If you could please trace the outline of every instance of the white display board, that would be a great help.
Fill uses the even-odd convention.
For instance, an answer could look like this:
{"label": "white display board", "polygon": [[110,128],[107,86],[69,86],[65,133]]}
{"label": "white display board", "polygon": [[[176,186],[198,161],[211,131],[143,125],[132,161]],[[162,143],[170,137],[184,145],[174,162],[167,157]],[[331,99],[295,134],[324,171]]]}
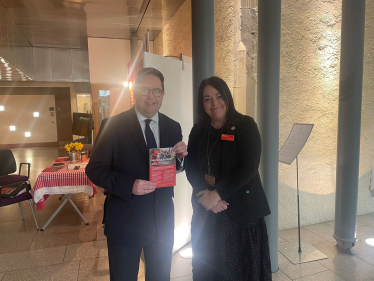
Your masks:
{"label": "white display board", "polygon": [[290,165],[301,151],[309,137],[314,125],[315,124],[294,124],[292,129],[285,143],[281,149],[279,153],[279,162],[281,162]]}
{"label": "white display board", "polygon": [[[160,112],[166,115],[179,123],[182,127],[183,139],[187,145],[189,134],[193,125],[193,100],[192,77],[192,64],[190,63],[164,57],[150,53],[144,52],[144,67],[154,67],[163,73],[165,80],[165,93],[162,106]],[[175,211],[175,226],[174,245],[173,252],[178,250],[190,241],[190,226],[192,214],[191,198],[192,192],[192,188],[188,181],[184,172],[177,175],[177,184],[174,191],[175,195],[174,199]]]}

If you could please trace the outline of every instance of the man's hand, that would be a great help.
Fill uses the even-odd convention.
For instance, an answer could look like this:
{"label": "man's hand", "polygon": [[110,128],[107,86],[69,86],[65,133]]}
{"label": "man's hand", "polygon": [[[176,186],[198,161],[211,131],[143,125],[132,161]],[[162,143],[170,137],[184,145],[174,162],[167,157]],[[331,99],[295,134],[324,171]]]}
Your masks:
{"label": "man's hand", "polygon": [[132,191],[132,194],[137,195],[144,195],[153,192],[155,189],[157,184],[153,182],[137,179],[134,183]]}
{"label": "man's hand", "polygon": [[220,200],[214,207],[210,209],[212,212],[217,213],[221,212],[227,209],[227,206],[230,204],[225,201]]}
{"label": "man's hand", "polygon": [[174,150],[177,156],[180,160],[184,158],[188,153],[187,151],[187,147],[185,143],[182,141],[178,142],[174,147]]}
{"label": "man's hand", "polygon": [[201,196],[198,200],[198,201],[205,209],[209,210],[213,208],[221,199],[217,191],[215,190],[212,191],[206,190],[202,191],[201,191],[195,196]]}

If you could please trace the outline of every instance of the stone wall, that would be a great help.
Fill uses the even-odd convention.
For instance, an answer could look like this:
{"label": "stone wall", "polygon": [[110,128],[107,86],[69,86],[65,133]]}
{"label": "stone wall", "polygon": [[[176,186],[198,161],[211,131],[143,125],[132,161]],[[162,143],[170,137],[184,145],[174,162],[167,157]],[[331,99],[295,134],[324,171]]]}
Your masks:
{"label": "stone wall", "polygon": [[[233,53],[234,46],[233,45],[233,14],[234,0],[215,0],[215,74],[225,80],[232,91],[234,84],[234,67],[233,62],[234,58]],[[186,0],[168,23],[154,41],[154,53],[163,56],[179,56],[181,53],[192,58],[192,41],[191,18],[191,0]]]}
{"label": "stone wall", "polygon": [[[280,147],[284,144],[294,123],[314,123],[314,129],[306,145],[299,156],[299,176],[301,211],[301,223],[304,225],[333,220],[335,211],[336,168],[338,115],[341,21],[341,0],[325,0],[305,1],[283,0],[282,5],[280,81]],[[257,53],[257,0],[235,0],[231,1],[218,0],[216,4],[216,74],[226,80],[233,91],[234,101],[240,112],[256,117]],[[374,27],[374,2],[367,0],[366,7],[365,54],[364,61],[363,96],[361,138],[360,171],[358,203],[358,214],[374,212],[374,198],[370,197],[369,188],[374,150]],[[180,9],[169,24],[155,41],[155,52],[164,55],[179,55],[180,51],[171,54],[168,50],[172,50],[177,46],[185,54],[191,53],[190,0],[186,0]],[[279,227],[283,229],[297,226],[296,189],[296,171],[295,162],[290,165],[280,164],[279,169]],[[171,33],[186,34],[178,37]]]}

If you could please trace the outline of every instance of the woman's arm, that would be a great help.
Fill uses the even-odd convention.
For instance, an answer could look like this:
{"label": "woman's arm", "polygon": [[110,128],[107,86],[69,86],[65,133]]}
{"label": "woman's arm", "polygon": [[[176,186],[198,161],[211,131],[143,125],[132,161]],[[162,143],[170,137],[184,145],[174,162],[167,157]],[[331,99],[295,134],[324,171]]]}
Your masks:
{"label": "woman's arm", "polygon": [[215,184],[215,187],[222,200],[225,200],[254,178],[258,172],[259,162],[260,164],[261,148],[261,139],[257,125],[253,119],[248,117],[245,117],[241,126],[240,125],[239,140],[239,160],[235,168],[226,176]]}
{"label": "woman's arm", "polygon": [[186,175],[188,180],[194,189],[199,191],[204,190],[209,186],[201,172],[200,167],[199,157],[198,144],[198,134],[197,125],[195,124],[190,133],[189,138],[187,150],[188,150],[188,155],[185,159],[186,163]]}

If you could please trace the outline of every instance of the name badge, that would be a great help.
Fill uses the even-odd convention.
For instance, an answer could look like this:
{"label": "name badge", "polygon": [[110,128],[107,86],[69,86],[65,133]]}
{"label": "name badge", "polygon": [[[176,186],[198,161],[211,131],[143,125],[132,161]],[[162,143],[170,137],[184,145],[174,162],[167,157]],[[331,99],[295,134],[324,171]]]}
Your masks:
{"label": "name badge", "polygon": [[222,134],[221,136],[221,140],[232,141],[234,141],[234,135]]}

